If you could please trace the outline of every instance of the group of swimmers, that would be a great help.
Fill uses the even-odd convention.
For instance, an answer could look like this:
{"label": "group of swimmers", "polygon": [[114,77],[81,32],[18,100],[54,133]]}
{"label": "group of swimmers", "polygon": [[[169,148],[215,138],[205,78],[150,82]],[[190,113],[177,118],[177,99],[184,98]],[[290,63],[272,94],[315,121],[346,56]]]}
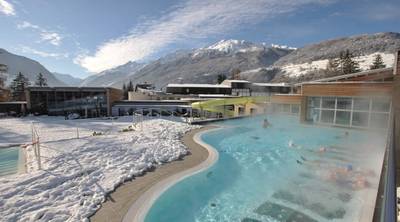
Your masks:
{"label": "group of swimmers", "polygon": [[[309,160],[302,155],[300,155],[300,159],[295,160],[297,164],[306,166],[311,167],[317,170],[317,174],[323,179],[332,182],[334,182],[339,185],[350,186],[352,189],[357,190],[363,189],[368,187],[369,185],[367,178],[371,176],[375,176],[375,173],[371,170],[364,170],[360,169],[354,170],[353,164],[340,165],[332,166],[325,162],[318,160]],[[332,150],[326,146],[322,146],[317,149],[309,150],[306,151],[314,152],[319,154],[323,154]],[[291,139],[288,144],[289,147],[301,149],[301,145],[295,144]],[[347,131],[339,138],[347,137],[350,135]]]}
{"label": "group of swimmers", "polygon": [[297,164],[308,166],[313,168],[317,170],[317,175],[321,178],[328,181],[334,182],[339,185],[350,186],[352,189],[357,190],[363,189],[368,187],[369,185],[367,178],[371,176],[375,176],[375,173],[371,170],[365,170],[359,169],[355,170],[352,164],[343,165],[339,165],[333,166],[328,164],[321,161],[313,161],[309,160],[302,156],[300,156],[301,160],[296,160]]}

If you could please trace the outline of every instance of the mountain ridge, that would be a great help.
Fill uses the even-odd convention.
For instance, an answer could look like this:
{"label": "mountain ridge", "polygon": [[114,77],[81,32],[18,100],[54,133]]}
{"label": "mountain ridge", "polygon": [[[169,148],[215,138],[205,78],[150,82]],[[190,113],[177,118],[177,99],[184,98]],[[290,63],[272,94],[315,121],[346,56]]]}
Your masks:
{"label": "mountain ridge", "polygon": [[8,68],[6,85],[9,85],[16,75],[20,72],[30,81],[31,85],[33,85],[36,79],[36,76],[41,72],[47,80],[48,85],[53,86],[66,86],[63,82],[59,80],[48,70],[41,64],[37,61],[24,56],[14,54],[4,49],[0,48],[0,64],[5,64]]}

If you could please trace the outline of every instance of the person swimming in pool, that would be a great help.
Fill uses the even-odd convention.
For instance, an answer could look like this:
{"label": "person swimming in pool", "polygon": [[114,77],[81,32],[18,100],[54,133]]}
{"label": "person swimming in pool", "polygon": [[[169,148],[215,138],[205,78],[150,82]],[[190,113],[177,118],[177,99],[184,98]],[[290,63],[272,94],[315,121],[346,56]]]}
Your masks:
{"label": "person swimming in pool", "polygon": [[302,147],[303,146],[294,143],[293,140],[289,140],[288,145],[289,148],[294,148],[301,149]]}
{"label": "person swimming in pool", "polygon": [[271,125],[266,117],[263,121],[263,128],[267,128],[271,126]]}
{"label": "person swimming in pool", "polygon": [[350,135],[348,131],[345,131],[343,135],[337,136],[334,138],[339,139],[344,138],[348,138],[349,136]]}

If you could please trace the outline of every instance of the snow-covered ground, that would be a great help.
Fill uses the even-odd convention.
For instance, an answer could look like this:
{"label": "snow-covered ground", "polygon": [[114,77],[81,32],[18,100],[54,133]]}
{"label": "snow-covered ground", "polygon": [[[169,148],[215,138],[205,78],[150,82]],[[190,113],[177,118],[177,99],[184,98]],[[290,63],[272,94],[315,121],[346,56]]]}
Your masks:
{"label": "snow-covered ground", "polygon": [[[95,212],[106,198],[106,194],[113,191],[115,187],[124,181],[140,175],[144,172],[160,164],[178,159],[182,156],[187,154],[187,148],[179,141],[184,133],[195,127],[182,123],[159,119],[147,120],[137,124],[134,131],[120,132],[120,130],[132,124],[132,119],[125,117],[114,121],[97,119],[77,120],[66,120],[54,117],[31,117],[33,118],[10,119],[0,119],[0,143],[23,143],[31,141],[31,121],[39,132],[41,142],[42,170],[38,169],[32,146],[27,147],[27,163],[28,173],[0,178],[0,217],[2,221],[82,221]],[[93,131],[106,133],[100,136],[92,136]],[[77,128],[79,132],[79,139],[77,139]]]}
{"label": "snow-covered ground", "polygon": [[[326,69],[328,63],[328,59],[324,59],[326,60],[319,60],[310,62],[312,63],[293,64],[289,64],[281,67],[284,72],[290,77],[297,77],[305,74],[313,70]],[[378,53],[374,53],[372,54],[358,57],[354,58],[359,62],[361,71],[362,70],[368,70],[370,66],[373,62],[376,55],[379,54],[382,56],[382,59],[386,67],[392,67],[394,62],[394,55],[392,54]]]}

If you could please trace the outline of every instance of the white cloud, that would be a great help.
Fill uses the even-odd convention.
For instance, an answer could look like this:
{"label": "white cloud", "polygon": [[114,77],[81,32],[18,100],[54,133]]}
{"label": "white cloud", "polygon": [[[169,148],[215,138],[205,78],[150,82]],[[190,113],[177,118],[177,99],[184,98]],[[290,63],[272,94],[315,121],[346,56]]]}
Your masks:
{"label": "white cloud", "polygon": [[50,44],[58,46],[59,45],[60,45],[62,37],[57,33],[53,32],[43,32],[40,34],[41,36],[42,41],[48,41]]}
{"label": "white cloud", "polygon": [[141,60],[163,48],[169,44],[190,39],[198,39],[205,38],[211,35],[221,35],[238,27],[259,22],[263,19],[294,11],[300,7],[305,5],[314,3],[323,4],[331,2],[333,0],[224,0],[204,0],[200,1],[196,0],[190,0],[178,6],[171,11],[157,20],[150,21],[138,27],[130,34],[110,40],[99,46],[93,55],[83,54],[77,57],[74,61],[91,72],[98,72],[124,64],[130,61]]}
{"label": "white cloud", "polygon": [[40,32],[40,37],[41,41],[47,42],[51,44],[56,46],[60,45],[62,40],[62,36],[59,33],[52,31],[47,30],[39,26],[26,21],[20,22],[22,23],[17,24],[17,28],[23,30],[21,29],[25,29],[29,28],[37,31]]}
{"label": "white cloud", "polygon": [[0,12],[5,14],[6,15],[14,15],[16,14],[14,8],[12,4],[4,0],[0,0]]}
{"label": "white cloud", "polygon": [[38,55],[42,57],[48,58],[49,57],[58,59],[67,58],[69,57],[69,54],[67,53],[51,53],[34,49],[30,47],[26,46],[21,46],[21,51],[24,53],[26,53]]}
{"label": "white cloud", "polygon": [[18,24],[17,23],[17,28],[20,29],[30,28],[38,30],[42,29],[38,26],[36,25],[34,25],[26,21],[24,21],[22,22]]}

